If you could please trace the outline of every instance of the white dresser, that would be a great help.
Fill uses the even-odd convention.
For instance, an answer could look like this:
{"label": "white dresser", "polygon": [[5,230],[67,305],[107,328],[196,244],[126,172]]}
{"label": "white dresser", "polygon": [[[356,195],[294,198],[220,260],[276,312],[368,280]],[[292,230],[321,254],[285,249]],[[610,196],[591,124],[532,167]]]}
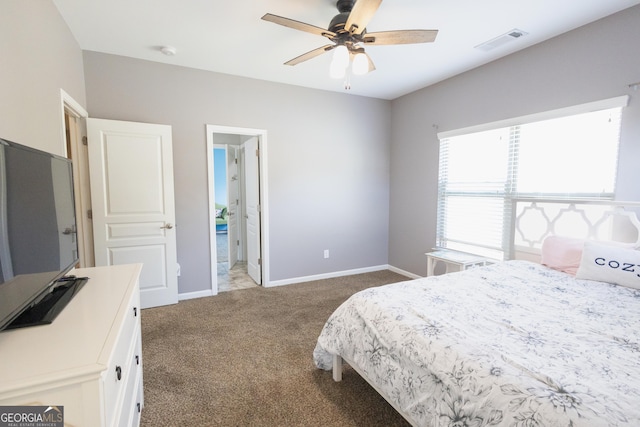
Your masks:
{"label": "white dresser", "polygon": [[52,324],[0,332],[0,405],[30,405],[63,406],[65,425],[78,427],[117,426],[138,426],[143,403],[143,391],[139,277],[142,265],[138,264],[80,269],[69,272],[90,279],[59,315]]}

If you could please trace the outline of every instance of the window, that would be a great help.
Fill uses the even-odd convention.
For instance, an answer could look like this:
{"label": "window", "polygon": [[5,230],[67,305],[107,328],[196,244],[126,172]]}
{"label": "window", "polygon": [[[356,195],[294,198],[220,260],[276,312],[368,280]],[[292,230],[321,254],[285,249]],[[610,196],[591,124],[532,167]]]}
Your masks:
{"label": "window", "polygon": [[512,200],[517,197],[559,198],[566,199],[587,198],[614,199],[621,111],[627,100],[623,97],[597,103],[576,107],[482,127],[439,134],[440,148],[438,195],[437,246],[473,253],[498,259],[506,259],[511,239],[511,218]]}

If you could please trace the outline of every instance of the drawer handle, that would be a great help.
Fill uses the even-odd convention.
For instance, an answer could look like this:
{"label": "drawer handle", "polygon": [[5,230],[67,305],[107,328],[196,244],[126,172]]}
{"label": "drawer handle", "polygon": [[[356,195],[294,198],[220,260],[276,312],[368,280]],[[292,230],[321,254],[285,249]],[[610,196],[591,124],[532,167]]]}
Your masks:
{"label": "drawer handle", "polygon": [[137,365],[139,365],[140,361],[139,359],[139,355],[137,355],[135,356],[136,364]]}
{"label": "drawer handle", "polygon": [[134,317],[137,317],[137,307],[133,307]]}
{"label": "drawer handle", "polygon": [[118,381],[121,380],[122,376],[122,370],[120,366],[116,366],[115,370],[116,372],[116,376]]}

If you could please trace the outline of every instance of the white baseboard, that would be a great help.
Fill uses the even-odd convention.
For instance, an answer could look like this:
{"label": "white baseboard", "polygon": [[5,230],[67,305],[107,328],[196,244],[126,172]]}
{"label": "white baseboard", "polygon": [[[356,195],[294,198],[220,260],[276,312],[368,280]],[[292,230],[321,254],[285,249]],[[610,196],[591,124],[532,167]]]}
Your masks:
{"label": "white baseboard", "polygon": [[358,274],[379,271],[388,269],[408,277],[416,278],[420,277],[387,265],[378,265],[380,266],[375,266],[349,270],[327,273],[316,275],[299,277],[275,281],[271,281],[269,284],[265,284],[264,287],[272,287],[312,281],[339,277]]}
{"label": "white baseboard", "polygon": [[[407,277],[413,279],[421,278],[422,276],[417,275],[389,265],[379,265],[370,267],[348,270],[294,278],[275,281],[272,281],[267,284],[265,282],[264,287],[273,287],[318,280],[340,277],[378,271],[385,270],[389,270]],[[211,289],[199,291],[178,294],[179,301],[212,296],[214,295]]]}
{"label": "white baseboard", "polygon": [[389,270],[394,272],[408,277],[412,279],[416,279],[424,277],[419,275],[418,275],[392,266],[388,266]]}
{"label": "white baseboard", "polygon": [[212,296],[214,295],[211,289],[207,289],[209,290],[195,291],[197,292],[182,293],[178,294],[178,300],[180,301],[199,298],[205,297]]}

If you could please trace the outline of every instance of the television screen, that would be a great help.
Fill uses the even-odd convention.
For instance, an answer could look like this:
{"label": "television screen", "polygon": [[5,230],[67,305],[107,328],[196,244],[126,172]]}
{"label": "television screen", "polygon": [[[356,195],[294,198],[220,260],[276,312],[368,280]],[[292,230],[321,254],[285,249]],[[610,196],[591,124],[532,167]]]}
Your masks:
{"label": "television screen", "polygon": [[71,163],[68,159],[0,139],[0,330],[49,288],[58,279],[69,271],[78,262],[78,249]]}

